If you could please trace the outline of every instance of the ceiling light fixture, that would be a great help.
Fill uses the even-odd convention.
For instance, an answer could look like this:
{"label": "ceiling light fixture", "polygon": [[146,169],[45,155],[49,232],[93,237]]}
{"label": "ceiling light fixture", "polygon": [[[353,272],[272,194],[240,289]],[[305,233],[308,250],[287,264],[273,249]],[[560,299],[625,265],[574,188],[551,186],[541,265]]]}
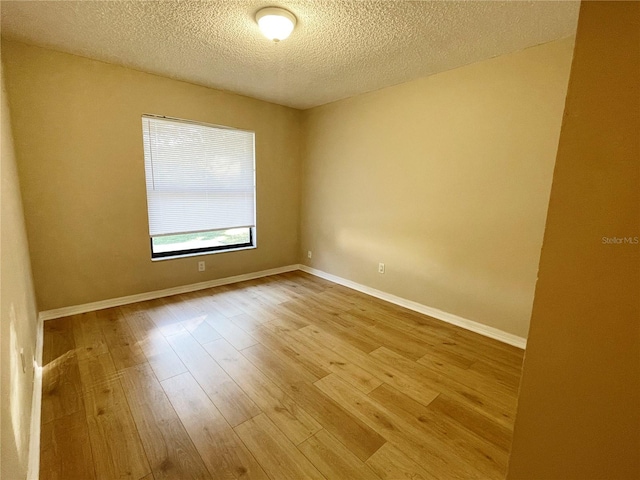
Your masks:
{"label": "ceiling light fixture", "polygon": [[286,39],[292,32],[296,24],[296,17],[290,12],[284,9],[276,7],[268,7],[260,10],[256,13],[256,20],[262,33],[268,38],[276,42]]}

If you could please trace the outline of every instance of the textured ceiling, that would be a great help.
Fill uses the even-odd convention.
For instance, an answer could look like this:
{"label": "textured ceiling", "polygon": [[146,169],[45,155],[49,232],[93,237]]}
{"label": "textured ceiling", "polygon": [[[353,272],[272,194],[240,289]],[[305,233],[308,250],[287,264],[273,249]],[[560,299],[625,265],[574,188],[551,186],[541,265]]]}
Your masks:
{"label": "textured ceiling", "polygon": [[[382,1],[278,0],[273,2],[241,0],[194,1],[1,1],[2,35],[9,38],[202,85],[230,91],[297,108],[307,108],[407,81],[575,34],[579,2],[526,1]],[[290,38],[276,45],[261,35],[254,20],[254,13],[263,6],[284,6],[296,15],[299,23]]]}

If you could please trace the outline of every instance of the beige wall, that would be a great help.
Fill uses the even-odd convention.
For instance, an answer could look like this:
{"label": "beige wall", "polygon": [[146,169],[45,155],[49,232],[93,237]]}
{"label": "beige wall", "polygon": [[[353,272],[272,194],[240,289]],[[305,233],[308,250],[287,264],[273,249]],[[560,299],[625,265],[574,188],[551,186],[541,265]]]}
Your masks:
{"label": "beige wall", "polygon": [[[172,287],[297,263],[299,248],[299,111],[256,100],[45,49],[5,41],[2,45],[22,187],[34,278],[40,309],[46,310]],[[144,112],[250,129],[256,131],[257,185],[257,249],[158,262],[150,261],[143,154],[140,117]],[[197,272],[197,261],[205,259],[207,272]]]}
{"label": "beige wall", "polygon": [[[1,126],[0,151],[1,158],[0,173],[1,180],[0,199],[0,355],[1,370],[0,387],[0,414],[1,434],[0,477],[7,480],[26,478],[27,473],[33,381],[34,374],[33,363],[36,345],[37,310],[32,280],[19,183],[17,172],[9,113],[3,73],[1,67],[2,86],[0,122]],[[26,372],[23,372],[19,349],[23,349],[26,360]]]}
{"label": "beige wall", "polygon": [[525,358],[508,478],[545,480],[640,479],[640,244],[603,244],[602,237],[640,237],[640,2],[582,2],[574,58],[549,207],[528,345]]}
{"label": "beige wall", "polygon": [[[304,117],[301,255],[307,265],[525,338],[527,334],[547,206],[572,53],[573,39],[566,39],[309,110]],[[386,274],[377,274],[378,262],[386,263]],[[307,260],[307,250],[313,251],[313,259]]]}

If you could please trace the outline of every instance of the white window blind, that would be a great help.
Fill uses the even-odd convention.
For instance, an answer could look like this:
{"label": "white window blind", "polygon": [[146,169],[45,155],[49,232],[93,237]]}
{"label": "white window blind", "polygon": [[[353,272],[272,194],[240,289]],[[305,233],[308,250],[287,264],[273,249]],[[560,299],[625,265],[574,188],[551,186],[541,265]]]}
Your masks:
{"label": "white window blind", "polygon": [[166,235],[255,226],[255,181],[254,136],[253,132],[204,125],[171,119],[142,116],[149,227],[150,237]]}

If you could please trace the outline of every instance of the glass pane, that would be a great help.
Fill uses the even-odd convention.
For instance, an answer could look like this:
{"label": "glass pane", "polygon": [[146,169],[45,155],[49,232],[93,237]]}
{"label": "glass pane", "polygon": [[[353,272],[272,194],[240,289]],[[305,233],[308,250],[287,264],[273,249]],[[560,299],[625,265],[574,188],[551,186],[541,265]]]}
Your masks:
{"label": "glass pane", "polygon": [[164,236],[152,238],[153,253],[163,253],[217,247],[229,247],[246,244],[250,242],[250,228],[237,228],[225,230],[195,233]]}

